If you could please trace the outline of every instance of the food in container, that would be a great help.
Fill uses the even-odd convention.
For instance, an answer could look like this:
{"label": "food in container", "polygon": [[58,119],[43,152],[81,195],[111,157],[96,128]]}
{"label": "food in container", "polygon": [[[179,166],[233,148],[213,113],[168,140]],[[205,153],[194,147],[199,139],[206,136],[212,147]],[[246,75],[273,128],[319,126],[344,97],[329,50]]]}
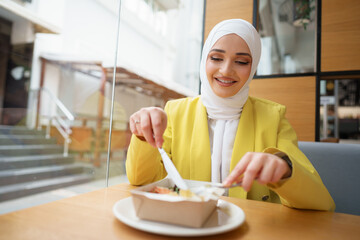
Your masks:
{"label": "food in container", "polygon": [[190,190],[180,190],[180,194],[173,192],[169,194],[161,194],[152,192],[156,187],[165,189],[174,188],[175,185],[171,178],[166,178],[162,180],[136,189],[131,191],[133,202],[137,216],[142,219],[162,222],[190,227],[198,228],[202,226],[217,207],[217,202],[220,196],[224,193],[224,189],[213,187],[207,182],[185,180]]}

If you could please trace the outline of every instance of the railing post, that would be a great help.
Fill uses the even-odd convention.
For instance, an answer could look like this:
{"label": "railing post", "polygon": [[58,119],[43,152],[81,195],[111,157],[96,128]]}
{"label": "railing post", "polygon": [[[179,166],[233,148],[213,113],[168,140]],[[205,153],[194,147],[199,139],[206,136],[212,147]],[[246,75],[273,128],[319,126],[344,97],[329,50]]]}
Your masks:
{"label": "railing post", "polygon": [[50,117],[48,123],[46,130],[46,138],[49,139],[50,137],[51,125],[52,121],[52,117]]}
{"label": "railing post", "polygon": [[69,146],[70,142],[71,144],[71,139],[68,138],[70,137],[67,137],[64,142],[64,151],[63,156],[66,157],[68,156]]}
{"label": "railing post", "polygon": [[35,127],[39,130],[41,129],[40,118],[39,120],[40,116],[41,108],[40,110],[41,104],[41,89],[42,89],[44,84],[45,70],[46,64],[46,60],[42,58],[40,58],[41,62],[41,70],[40,81],[40,85],[38,90],[37,103],[37,107],[36,112],[37,110],[36,117]]}
{"label": "railing post", "polygon": [[98,111],[97,122],[96,124],[95,141],[94,160],[93,165],[97,167],[101,167],[101,139],[102,133],[101,135],[103,118],[104,106],[105,91],[106,75],[106,69],[102,67],[102,75],[100,88],[99,92]]}
{"label": "railing post", "polygon": [[[45,88],[43,88],[41,83],[41,87],[38,92],[45,91],[48,95],[51,101],[55,103],[55,110],[57,106],[64,114],[68,118],[64,121],[61,117],[58,116],[56,109],[54,113],[55,115],[56,116],[52,116],[51,109],[52,109],[50,103],[49,106],[48,123],[46,127],[46,137],[48,140],[51,136],[50,131],[51,133],[51,125],[54,123],[51,121],[55,120],[54,125],[63,137],[64,139],[64,150],[63,154],[64,156],[68,156],[69,149],[69,145],[71,142],[70,134],[72,133],[70,123],[67,121],[74,121],[75,119],[68,109],[64,106],[62,102],[55,97],[52,93]],[[39,129],[41,128],[41,124],[39,124],[39,118],[40,116],[39,111],[37,112],[37,128]],[[40,109],[40,105],[38,103],[38,110],[39,110]],[[44,60],[42,63],[44,64]]]}

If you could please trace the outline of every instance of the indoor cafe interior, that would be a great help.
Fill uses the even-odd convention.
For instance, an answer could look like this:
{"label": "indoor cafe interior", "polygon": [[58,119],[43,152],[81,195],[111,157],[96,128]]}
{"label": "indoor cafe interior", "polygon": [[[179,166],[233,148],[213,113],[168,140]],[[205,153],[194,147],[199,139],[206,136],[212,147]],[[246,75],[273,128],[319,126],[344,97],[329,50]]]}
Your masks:
{"label": "indoor cafe interior", "polygon": [[[360,92],[360,1],[355,0],[71,0],[0,0],[0,239],[181,239],[187,237],[208,239],[359,239],[360,233]],[[163,152],[149,152],[148,159],[157,159],[161,165],[162,178],[136,179],[132,176],[133,156],[150,147],[145,137],[139,137],[134,131],[141,123],[130,119],[141,109],[164,109],[168,103],[201,98],[204,88],[202,74],[202,55],[206,45],[218,23],[231,19],[246,20],[260,36],[261,55],[256,71],[251,80],[248,93],[249,97],[269,100],[286,108],[285,117],[297,136],[290,141],[310,163],[294,162],[290,155],[280,156],[286,163],[291,172],[289,179],[281,179],[279,183],[261,183],[260,174],[254,178],[254,185],[268,188],[267,194],[244,191],[241,185],[223,189],[225,184],[193,175],[196,163],[190,162],[190,174],[184,173],[185,167],[176,161],[175,143]],[[305,174],[316,176],[316,182],[325,188],[335,206],[326,210],[317,205],[308,205],[311,199],[320,198],[321,192],[306,192],[307,178],[290,186],[294,195],[283,197],[282,193],[294,178],[301,175],[298,166],[311,169]],[[192,156],[196,153],[204,158],[214,152],[200,153],[202,149],[189,142],[184,156]],[[293,199],[301,194],[307,206],[292,204]],[[266,139],[265,132],[255,136]],[[168,124],[175,120],[168,115]],[[175,129],[165,130],[175,134]],[[212,132],[210,125],[205,130]]]}

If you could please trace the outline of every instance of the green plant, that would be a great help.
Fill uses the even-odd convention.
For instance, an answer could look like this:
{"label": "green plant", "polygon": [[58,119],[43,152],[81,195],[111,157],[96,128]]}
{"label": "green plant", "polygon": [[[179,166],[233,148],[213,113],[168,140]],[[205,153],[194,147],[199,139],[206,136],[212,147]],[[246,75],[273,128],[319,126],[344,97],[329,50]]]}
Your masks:
{"label": "green plant", "polygon": [[311,14],[315,9],[315,0],[294,0],[295,14],[295,18],[297,22],[293,24],[301,25],[303,26],[306,31],[306,29],[308,24],[310,23],[311,19]]}

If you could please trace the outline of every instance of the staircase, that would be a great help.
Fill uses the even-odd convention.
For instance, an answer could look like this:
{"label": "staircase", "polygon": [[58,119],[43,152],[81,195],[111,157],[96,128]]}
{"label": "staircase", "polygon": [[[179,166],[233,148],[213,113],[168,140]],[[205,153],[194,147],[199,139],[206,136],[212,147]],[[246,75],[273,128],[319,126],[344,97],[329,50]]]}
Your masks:
{"label": "staircase", "polygon": [[93,179],[93,168],[81,163],[75,163],[74,156],[63,156],[63,146],[56,144],[56,139],[45,139],[45,131],[30,130],[25,127],[0,126],[0,202],[17,198],[41,192],[77,184],[88,182]]}

